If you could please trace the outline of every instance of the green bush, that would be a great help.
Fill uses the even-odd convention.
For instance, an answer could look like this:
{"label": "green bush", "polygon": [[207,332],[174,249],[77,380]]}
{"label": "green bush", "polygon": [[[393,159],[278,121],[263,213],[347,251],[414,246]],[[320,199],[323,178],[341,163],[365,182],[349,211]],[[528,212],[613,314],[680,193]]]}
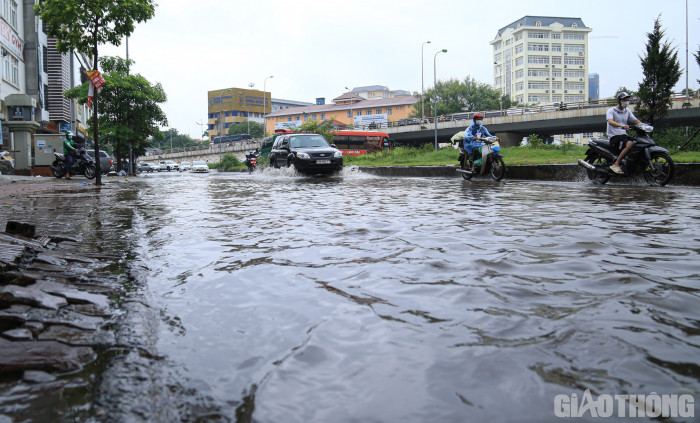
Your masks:
{"label": "green bush", "polygon": [[[684,144],[698,129],[697,127],[688,127],[687,133],[686,137],[686,127],[676,127],[674,128],[659,128],[655,130],[652,136],[657,145],[661,146],[667,149],[671,152],[676,152],[680,146]],[[700,151],[700,134],[697,134],[694,139],[683,148],[683,151]]]}
{"label": "green bush", "polygon": [[531,134],[529,137],[527,146],[531,148],[542,148],[544,145],[543,141],[539,136],[535,134]]}
{"label": "green bush", "polygon": [[245,164],[240,161],[236,156],[230,153],[227,153],[223,155],[221,162],[209,166],[212,168],[216,169],[220,171],[230,171],[245,168]]}

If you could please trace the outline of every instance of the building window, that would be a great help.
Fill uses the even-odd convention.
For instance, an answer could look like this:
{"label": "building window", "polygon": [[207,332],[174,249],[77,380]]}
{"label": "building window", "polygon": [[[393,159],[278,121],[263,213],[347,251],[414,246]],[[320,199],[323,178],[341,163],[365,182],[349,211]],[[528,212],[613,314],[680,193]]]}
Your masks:
{"label": "building window", "polygon": [[327,114],[323,113],[321,115],[321,120],[325,120],[326,119],[326,115]]}
{"label": "building window", "polygon": [[382,114],[382,110],[383,109],[380,108],[376,109],[376,114]]}
{"label": "building window", "polygon": [[224,128],[227,129],[229,128],[230,123],[226,122],[225,124],[224,122]]}
{"label": "building window", "polygon": [[552,76],[553,78],[558,77],[560,78],[562,75],[562,71],[560,70],[552,70]]}
{"label": "building window", "polygon": [[355,116],[360,116],[362,115],[362,111],[360,110],[356,110]]}
{"label": "building window", "polygon": [[507,41],[506,39],[505,45],[507,46],[511,44],[512,43],[512,39],[508,39]]}
{"label": "building window", "polygon": [[562,85],[561,82],[552,82],[552,84],[551,88],[554,90],[560,90],[562,89]]}
{"label": "building window", "polygon": [[584,40],[584,34],[576,33],[564,33],[564,37],[562,37],[566,40]]}
{"label": "building window", "polygon": [[549,75],[549,70],[547,69],[529,69],[528,72],[528,76],[531,77],[548,77]]}
{"label": "building window", "polygon": [[552,59],[552,64],[561,64],[562,62],[562,58],[558,56],[553,56]]}
{"label": "building window", "polygon": [[522,52],[523,50],[523,46],[524,45],[520,44],[515,47],[515,53],[517,54]]}
{"label": "building window", "polygon": [[528,32],[528,38],[544,39],[548,39],[549,37],[549,33],[543,32]]}
{"label": "building window", "polygon": [[313,120],[317,120],[317,114],[313,114],[312,117]]}
{"label": "building window", "polygon": [[580,70],[566,70],[564,73],[564,77],[569,78],[583,78],[584,76],[584,71]]}
{"label": "building window", "polygon": [[387,114],[390,115],[392,114],[392,108],[387,108]]}
{"label": "building window", "polygon": [[566,95],[564,99],[564,102],[568,103],[575,102],[581,102],[585,101],[585,97],[582,95]]}
{"label": "building window", "polygon": [[291,122],[292,121],[292,117],[290,116],[288,116],[287,121]]}
{"label": "building window", "polygon": [[552,44],[551,49],[552,52],[561,52],[561,44]]}
{"label": "building window", "polygon": [[575,22],[571,24],[572,29],[573,28],[577,28],[578,26],[576,22]]}
{"label": "building window", "polygon": [[523,36],[523,33],[520,33],[515,36],[515,41],[517,41],[522,40]]}
{"label": "building window", "polygon": [[352,116],[352,111],[350,110],[348,110],[347,115],[348,118],[351,118]]}
{"label": "building window", "polygon": [[499,53],[499,54],[495,56],[495,61],[497,62],[501,62],[502,60],[502,54]]}
{"label": "building window", "polygon": [[517,83],[516,82],[515,89],[517,91],[522,91],[523,89],[523,83],[521,82]]}
{"label": "building window", "polygon": [[2,15],[12,28],[17,29],[17,17],[18,19],[17,10],[18,6],[16,0],[2,0]]}
{"label": "building window", "polygon": [[536,21],[535,25],[536,27],[540,27],[542,26],[542,22],[540,21]]}
{"label": "building window", "polygon": [[564,60],[564,64],[567,65],[584,65],[585,62],[583,58],[565,58]]}
{"label": "building window", "polygon": [[549,45],[547,44],[532,44],[528,43],[528,51],[540,51],[544,52],[549,51]]}
{"label": "building window", "polygon": [[214,125],[212,124],[208,124],[208,129],[210,130],[214,130]]}
{"label": "building window", "polygon": [[515,72],[515,78],[518,79],[523,77],[524,73],[524,72],[522,69]]}
{"label": "building window", "polygon": [[517,58],[516,58],[515,62],[515,66],[522,66],[523,64],[523,57],[519,57]]}
{"label": "building window", "polygon": [[552,39],[561,39],[561,33],[552,33],[551,36]]}
{"label": "building window", "polygon": [[533,90],[542,90],[549,89],[549,83],[547,82],[528,82],[528,89]]}
{"label": "building window", "polygon": [[368,116],[372,115],[372,111],[373,110],[369,109],[367,111],[366,109],[365,115]]}
{"label": "building window", "polygon": [[549,57],[545,56],[528,56],[528,64],[549,64]]}
{"label": "building window", "polygon": [[565,89],[568,90],[584,90],[585,88],[585,83],[568,83],[568,81],[565,85]]}

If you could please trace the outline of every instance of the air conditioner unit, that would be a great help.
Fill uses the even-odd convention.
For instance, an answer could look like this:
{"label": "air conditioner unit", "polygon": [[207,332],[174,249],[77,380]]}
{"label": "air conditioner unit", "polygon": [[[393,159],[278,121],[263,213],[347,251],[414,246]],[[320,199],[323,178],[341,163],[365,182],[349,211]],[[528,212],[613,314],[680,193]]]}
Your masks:
{"label": "air conditioner unit", "polygon": [[583,81],[583,78],[580,78],[579,81]]}
{"label": "air conditioner unit", "polygon": [[549,67],[549,65],[545,65],[545,67]]}
{"label": "air conditioner unit", "polygon": [[568,93],[568,90],[564,90],[564,93]]}
{"label": "air conditioner unit", "polygon": [[585,54],[583,52],[579,52],[579,56],[583,56]]}
{"label": "air conditioner unit", "polygon": [[564,55],[567,56],[569,54],[565,52]]}
{"label": "air conditioner unit", "polygon": [[567,65],[564,65],[564,68],[567,68]]}
{"label": "air conditioner unit", "polygon": [[545,93],[549,93],[549,90],[546,90]]}
{"label": "air conditioner unit", "polygon": [[546,78],[546,80],[549,80],[549,78]]}
{"label": "air conditioner unit", "polygon": [[581,66],[580,64],[579,68],[583,68],[582,64]]}
{"label": "air conditioner unit", "polygon": [[568,79],[569,78],[564,78],[564,81],[567,81]]}
{"label": "air conditioner unit", "polygon": [[581,91],[580,89],[579,93],[583,93],[582,89]]}

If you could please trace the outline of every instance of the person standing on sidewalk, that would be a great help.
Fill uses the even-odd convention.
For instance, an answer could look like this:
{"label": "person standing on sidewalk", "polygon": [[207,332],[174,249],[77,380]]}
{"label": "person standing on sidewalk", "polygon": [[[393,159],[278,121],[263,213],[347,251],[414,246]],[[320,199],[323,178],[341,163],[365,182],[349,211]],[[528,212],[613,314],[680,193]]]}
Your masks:
{"label": "person standing on sidewalk", "polygon": [[607,124],[607,133],[612,147],[619,152],[617,159],[614,164],[609,169],[617,174],[625,174],[620,165],[622,160],[633,146],[636,141],[633,137],[629,136],[626,131],[630,128],[629,123],[639,124],[640,122],[627,107],[632,96],[624,91],[617,95],[618,105],[609,109],[606,114]]}
{"label": "person standing on sidewalk", "polygon": [[71,131],[65,131],[66,137],[63,143],[65,161],[66,163],[66,170],[65,179],[71,180],[70,174],[70,170],[73,164],[75,154],[77,150],[73,140],[73,135]]}

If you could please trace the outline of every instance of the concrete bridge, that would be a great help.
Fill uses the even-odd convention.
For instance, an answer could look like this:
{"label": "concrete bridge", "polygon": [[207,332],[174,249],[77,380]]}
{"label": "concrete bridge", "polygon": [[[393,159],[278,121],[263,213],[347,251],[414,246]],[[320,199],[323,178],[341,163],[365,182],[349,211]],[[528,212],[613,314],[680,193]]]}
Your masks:
{"label": "concrete bridge", "polygon": [[[558,110],[551,106],[529,107],[506,111],[486,112],[484,123],[491,133],[501,137],[503,146],[514,146],[519,145],[523,137],[536,134],[546,139],[552,135],[591,132],[606,132],[605,114],[611,106],[602,102],[597,104],[581,103],[568,103],[565,110]],[[675,100],[668,115],[657,126],[669,127],[686,126],[700,126],[700,99],[694,98],[684,107],[685,99]],[[414,145],[434,142],[435,132],[434,122],[432,120],[426,123],[396,127],[383,128],[396,142]],[[473,113],[463,113],[446,116],[443,122],[438,118],[437,131],[439,143],[447,143],[454,134],[465,129],[471,124]],[[629,107],[634,113],[634,105]]]}
{"label": "concrete bridge", "polygon": [[253,140],[239,141],[235,142],[203,146],[180,148],[166,150],[162,150],[160,154],[155,154],[142,156],[139,161],[154,163],[165,160],[172,160],[178,163],[185,161],[191,162],[196,161],[204,161],[208,163],[218,163],[224,154],[234,154],[239,160],[244,161],[247,153],[261,147],[261,139],[251,139]]}

